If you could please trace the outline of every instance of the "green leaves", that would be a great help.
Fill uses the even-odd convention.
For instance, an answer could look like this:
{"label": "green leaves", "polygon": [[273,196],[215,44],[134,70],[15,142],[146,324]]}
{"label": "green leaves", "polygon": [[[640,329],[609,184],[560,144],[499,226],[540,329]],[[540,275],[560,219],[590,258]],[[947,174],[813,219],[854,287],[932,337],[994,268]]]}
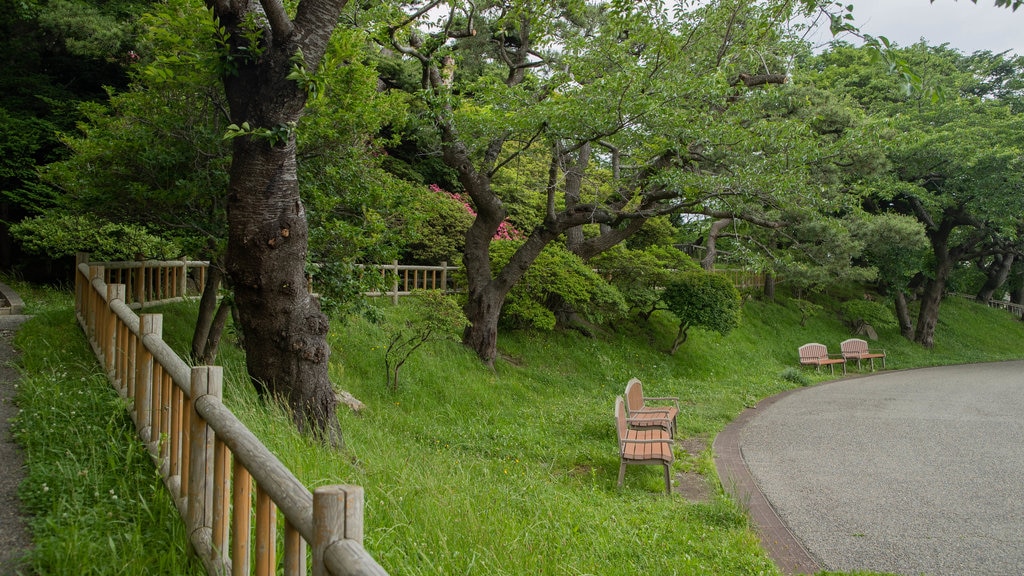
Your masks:
{"label": "green leaves", "polygon": [[269,128],[261,127],[251,127],[248,122],[243,122],[241,125],[231,124],[227,126],[223,138],[225,140],[230,140],[235,138],[249,136],[261,139],[265,139],[271,147],[287,144],[294,134],[297,125],[294,121]]}

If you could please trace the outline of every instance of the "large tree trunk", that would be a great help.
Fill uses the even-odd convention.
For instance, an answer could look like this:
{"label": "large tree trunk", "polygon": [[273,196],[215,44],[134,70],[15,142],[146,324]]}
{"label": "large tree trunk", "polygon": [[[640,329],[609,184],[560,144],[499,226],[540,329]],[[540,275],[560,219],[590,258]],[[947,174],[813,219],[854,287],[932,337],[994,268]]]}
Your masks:
{"label": "large tree trunk", "polygon": [[913,325],[905,293],[901,290],[897,290],[894,295],[896,316],[900,330],[902,336],[909,340],[913,341],[914,335]]}
{"label": "large tree trunk", "polygon": [[716,221],[712,224],[706,241],[706,253],[701,263],[703,269],[710,272],[714,271],[717,254],[717,240],[720,234],[733,222],[733,218],[724,218]]}
{"label": "large tree trunk", "polygon": [[305,269],[308,235],[307,223],[296,180],[295,147],[293,138],[285,147],[272,147],[258,141],[236,143],[232,166],[229,202],[229,235],[227,260],[244,335],[248,373],[261,394],[286,400],[300,429],[311,426],[314,431],[326,431],[334,422],[337,401],[328,377],[329,348],[326,341],[328,322],[318,303],[307,291]]}
{"label": "large tree trunk", "polygon": [[[588,141],[579,149],[577,161],[573,162],[566,155],[556,154],[556,158],[561,157],[566,165],[565,174],[565,200],[566,208],[570,210],[580,203],[584,175],[586,171],[591,153],[591,145]],[[566,231],[566,248],[575,253],[583,244],[585,239],[582,225],[571,228]]]}
{"label": "large tree trunk", "polygon": [[934,335],[939,315],[939,311],[946,283],[945,278],[936,278],[928,281],[922,295],[917,324],[913,340],[926,348],[932,348],[934,344]]}
{"label": "large tree trunk", "polygon": [[[337,445],[341,439],[335,414],[337,399],[328,377],[328,322],[317,301],[306,291],[307,222],[297,180],[295,127],[301,118],[307,97],[303,87],[288,78],[300,57],[306,70],[316,71],[346,0],[301,0],[292,21],[280,0],[264,0],[261,4],[223,0],[207,0],[229,35],[231,65],[238,68],[226,71],[223,79],[232,122],[246,133],[234,138],[228,195],[228,239],[226,267],[234,291],[250,379],[260,394],[287,401],[299,429],[307,429]],[[253,15],[263,24],[256,45],[251,44]]]}
{"label": "large tree trunk", "polygon": [[1003,286],[1007,279],[1016,256],[1012,253],[1001,255],[995,255],[993,261],[986,270],[986,281],[980,289],[976,296],[976,301],[987,304],[991,300],[995,292]]}
{"label": "large tree trunk", "polygon": [[765,272],[764,276],[763,293],[767,301],[774,302],[776,295],[776,276],[771,272]]}

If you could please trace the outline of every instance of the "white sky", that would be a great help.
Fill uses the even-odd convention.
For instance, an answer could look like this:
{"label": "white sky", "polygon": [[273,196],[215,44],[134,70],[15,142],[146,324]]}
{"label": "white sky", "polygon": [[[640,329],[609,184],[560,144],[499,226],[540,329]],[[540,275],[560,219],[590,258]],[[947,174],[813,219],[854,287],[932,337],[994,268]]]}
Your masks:
{"label": "white sky", "polygon": [[[950,46],[968,54],[978,50],[989,50],[995,52],[1011,50],[1024,56],[1024,7],[1015,12],[1007,8],[996,8],[993,0],[978,0],[977,5],[968,0],[937,0],[931,5],[928,0],[844,0],[844,4],[853,4],[854,23],[862,32],[875,36],[884,36],[902,46],[907,46],[925,38],[929,44],[936,45],[948,42]],[[831,37],[826,27],[824,37]]]}

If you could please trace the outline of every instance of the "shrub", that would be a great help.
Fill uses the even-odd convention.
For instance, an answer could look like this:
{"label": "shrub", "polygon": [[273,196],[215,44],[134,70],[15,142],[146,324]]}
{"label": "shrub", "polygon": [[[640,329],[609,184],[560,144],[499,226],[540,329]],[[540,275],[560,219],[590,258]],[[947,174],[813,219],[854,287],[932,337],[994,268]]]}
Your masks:
{"label": "shrub", "polygon": [[[628,309],[621,293],[597,274],[577,256],[558,244],[549,244],[507,296],[502,312],[502,319],[507,325],[552,330],[558,323],[556,312],[567,308],[593,322],[602,323],[621,316]],[[495,269],[499,269],[507,263],[520,245],[521,241],[496,241],[491,243],[491,258]]]}
{"label": "shrub", "polygon": [[419,291],[410,297],[409,315],[402,324],[389,326],[388,343],[385,354],[386,387],[392,392],[397,392],[399,385],[399,371],[411,355],[424,344],[429,341],[455,335],[469,323],[455,299],[448,296],[439,291]]}
{"label": "shrub", "polygon": [[24,220],[10,227],[12,235],[21,242],[26,251],[55,258],[70,256],[78,252],[89,252],[94,261],[135,260],[140,255],[146,258],[165,260],[181,256],[181,249],[177,244],[149,233],[146,229],[138,225],[107,222],[91,216],[69,215],[40,216]]}
{"label": "shrub", "polygon": [[840,306],[840,310],[844,318],[851,328],[856,330],[866,323],[875,328],[894,328],[898,325],[895,316],[890,308],[878,302],[865,299],[844,301]]}
{"label": "shrub", "polygon": [[811,384],[811,381],[803,371],[795,367],[787,367],[780,375],[781,379],[802,386],[807,386]]}
{"label": "shrub", "polygon": [[680,322],[679,330],[669,354],[674,354],[680,345],[687,340],[689,327],[697,327],[718,332],[724,336],[739,325],[741,310],[741,299],[738,291],[727,277],[701,270],[695,270],[680,274],[675,280],[666,287],[662,297],[669,310],[679,318]]}
{"label": "shrub", "polygon": [[652,246],[642,250],[634,250],[620,244],[591,259],[589,263],[621,293],[631,310],[640,310],[647,318],[656,309],[661,300],[661,290],[682,272],[699,269],[699,265],[681,251],[672,247],[660,246]]}

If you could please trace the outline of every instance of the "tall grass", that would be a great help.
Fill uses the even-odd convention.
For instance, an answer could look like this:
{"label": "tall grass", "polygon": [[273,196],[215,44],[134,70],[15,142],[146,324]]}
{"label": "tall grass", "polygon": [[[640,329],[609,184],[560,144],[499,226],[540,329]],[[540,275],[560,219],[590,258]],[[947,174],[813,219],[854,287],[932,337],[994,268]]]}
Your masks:
{"label": "tall grass", "polygon": [[[503,332],[499,342],[501,358],[491,372],[455,340],[431,343],[407,361],[399,390],[390,393],[386,385],[382,327],[359,319],[331,328],[332,379],[368,406],[359,414],[343,409],[339,416],[345,435],[345,450],[331,451],[296,433],[282,410],[259,403],[245,379],[242,356],[227,343],[221,358],[227,369],[226,403],[307,486],[352,482],[366,488],[366,547],[391,574],[571,575],[586,574],[779,574],[758,543],[740,504],[723,494],[715,476],[709,448],[694,456],[681,453],[675,469],[702,472],[713,491],[709,501],[690,503],[680,496],[664,497],[660,467],[629,467],[624,488],[616,487],[618,467],[612,412],[614,399],[631,376],[641,378],[648,394],[680,397],[679,436],[710,439],[745,408],[804,379],[815,383],[830,376],[804,368],[793,378],[797,346],[814,340],[835,349],[850,333],[828,313],[800,325],[800,313],[782,304],[748,301],[742,326],[728,336],[696,332],[674,357],[666,354],[675,330],[671,316],[656,314],[649,323],[625,322],[593,339],[577,333]],[[886,330],[874,345],[888,349],[888,368],[1023,358],[1024,325],[1005,313],[960,300],[946,301],[933,350],[925,350]],[[25,367],[29,381],[37,370],[73,392],[103,388],[96,368],[86,380],[61,377],[67,364],[87,370],[89,358],[55,355],[48,365]],[[108,392],[107,406],[90,408],[90,412],[108,411],[102,425],[76,426],[100,452],[113,452],[110,428],[119,431],[125,417],[116,413],[116,394]],[[179,351],[186,351],[194,303],[165,308],[165,336]],[[35,319],[22,334],[82,341],[66,314]],[[107,497],[82,499],[77,515],[87,516],[110,497],[109,488],[85,488]],[[37,493],[48,476],[33,473],[24,491]],[[390,321],[401,321],[404,309],[379,302]],[[46,515],[53,499],[43,499],[33,510]],[[118,445],[119,459],[140,449]],[[183,542],[170,526],[168,542]],[[148,573],[180,573],[170,567]],[[75,446],[66,450],[88,452],[91,448]],[[150,502],[148,515],[163,505]],[[51,452],[37,456],[62,461]]]}
{"label": "tall grass", "polygon": [[75,321],[69,294],[18,286],[33,318],[20,329],[15,344],[21,350],[19,383],[15,399],[21,411],[12,424],[12,434],[25,451],[26,477],[18,492],[24,508],[31,515],[30,526],[34,546],[27,559],[27,568],[37,575],[93,575],[201,574],[201,565],[190,555],[184,527],[147,453],[137,438],[123,403],[104,376]]}

